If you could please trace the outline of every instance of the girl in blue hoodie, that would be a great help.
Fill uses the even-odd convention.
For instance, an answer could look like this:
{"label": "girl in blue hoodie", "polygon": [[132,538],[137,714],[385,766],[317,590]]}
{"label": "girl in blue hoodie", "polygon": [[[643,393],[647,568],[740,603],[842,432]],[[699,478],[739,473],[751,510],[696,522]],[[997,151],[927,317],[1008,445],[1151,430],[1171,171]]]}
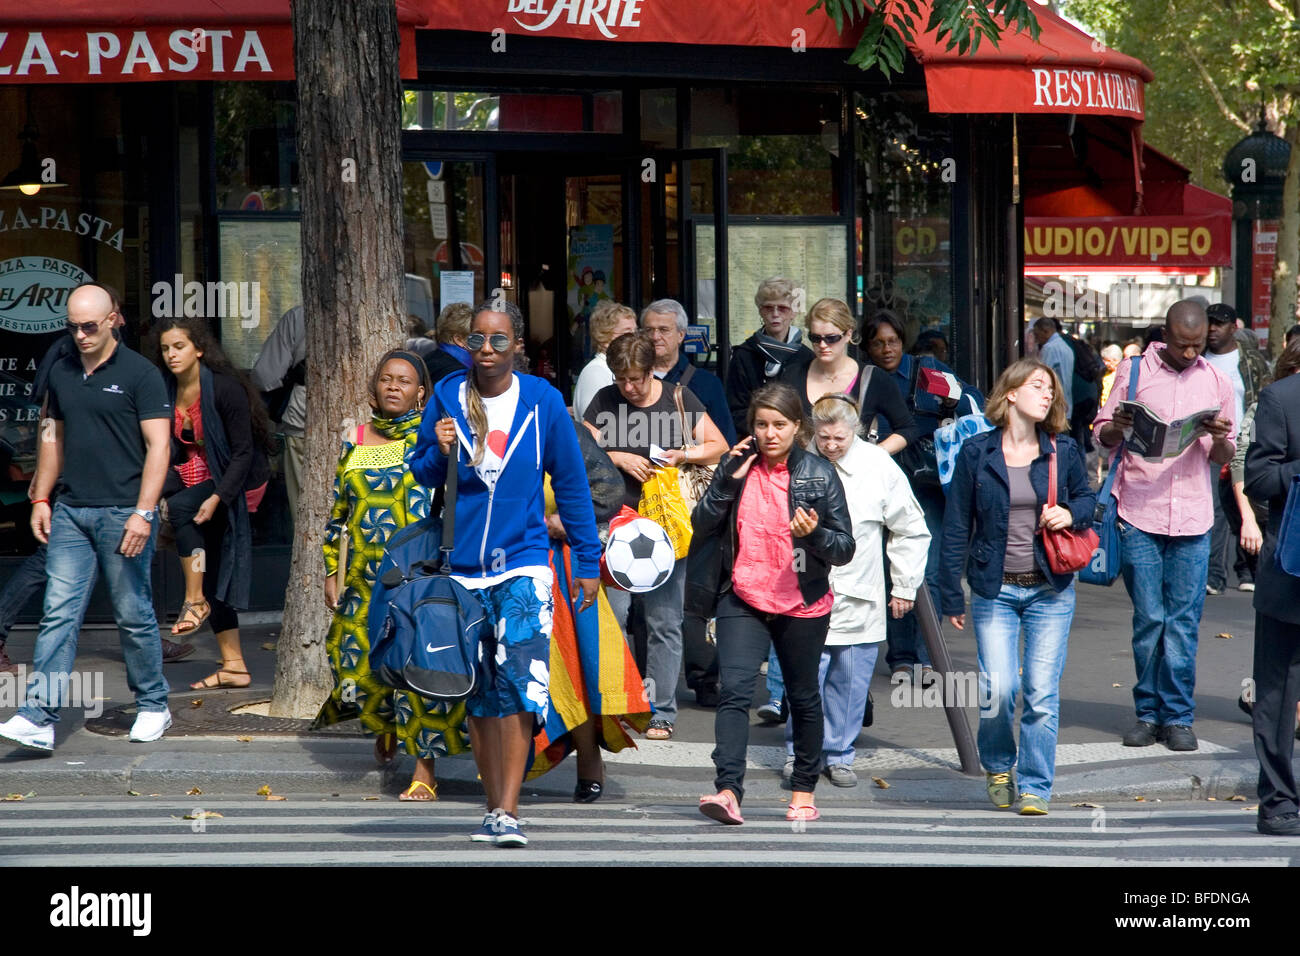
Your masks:
{"label": "girl in blue hoodie", "polygon": [[411,461],[411,471],[419,482],[433,489],[444,484],[450,454],[457,454],[458,481],[451,573],[463,586],[480,591],[495,626],[495,655],[479,691],[467,703],[472,748],[486,793],[488,813],[470,840],[505,846],[527,845],[517,819],[517,802],[533,735],[545,721],[549,705],[548,671],[553,579],[545,517],[544,475],[549,473],[558,509],[569,539],[575,580],[572,598],[584,610],[596,601],[601,549],[580,445],[560,393],[543,379],[514,372],[514,357],[524,346],[524,322],[518,307],[506,301],[487,301],[476,309],[467,343],[474,365],[438,382]]}

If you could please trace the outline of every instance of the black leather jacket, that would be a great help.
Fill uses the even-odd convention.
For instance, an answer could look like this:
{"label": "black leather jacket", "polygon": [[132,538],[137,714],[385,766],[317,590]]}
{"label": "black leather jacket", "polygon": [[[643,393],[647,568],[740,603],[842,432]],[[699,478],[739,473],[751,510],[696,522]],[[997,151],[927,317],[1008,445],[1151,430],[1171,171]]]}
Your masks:
{"label": "black leather jacket", "polygon": [[[829,567],[847,564],[853,557],[856,545],[852,533],[852,524],[843,487],[834,466],[818,456],[812,455],[795,445],[786,461],[790,474],[789,512],[792,519],[796,508],[816,509],[819,524],[809,536],[794,539],[795,547],[804,549],[803,560],[794,564],[804,604],[817,602],[829,591]],[[719,596],[730,589],[736,542],[736,512],[745,480],[732,477],[745,459],[724,457],[709,487],[692,514],[693,536],[689,554],[685,606],[687,613],[712,616]]]}

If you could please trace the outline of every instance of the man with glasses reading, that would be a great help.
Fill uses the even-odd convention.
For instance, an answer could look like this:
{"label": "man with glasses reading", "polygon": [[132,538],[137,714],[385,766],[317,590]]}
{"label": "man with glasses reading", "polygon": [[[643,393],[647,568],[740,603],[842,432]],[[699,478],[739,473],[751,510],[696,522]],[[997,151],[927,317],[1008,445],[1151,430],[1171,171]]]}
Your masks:
{"label": "man with glasses reading", "polygon": [[[42,422],[37,471],[33,484],[31,528],[37,540],[48,545],[48,583],[25,705],[0,728],[0,736],[32,749],[53,750],[55,722],[63,705],[82,623],[98,570],[104,574],[118,627],[129,684],[136,698],[137,714],[129,740],[157,741],[171,723],[158,627],[153,609],[150,572],[156,537],[155,509],[169,464],[171,409],[161,374],[153,364],[118,341],[112,331],[118,314],[111,296],[102,286],[88,283],[75,288],[68,299],[68,326],[76,351],[54,362],[49,375],[48,417]],[[64,491],[52,512],[48,498],[60,472]]]}

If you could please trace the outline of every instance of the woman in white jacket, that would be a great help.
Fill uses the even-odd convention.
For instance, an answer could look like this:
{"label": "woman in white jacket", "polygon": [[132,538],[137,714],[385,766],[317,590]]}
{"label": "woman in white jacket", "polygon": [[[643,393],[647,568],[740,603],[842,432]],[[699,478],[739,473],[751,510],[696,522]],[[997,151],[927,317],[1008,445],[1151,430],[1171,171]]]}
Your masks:
{"label": "woman in white jacket", "polygon": [[[855,754],[853,745],[859,733],[879,647],[886,637],[885,583],[882,553],[888,552],[893,587],[888,612],[898,619],[912,610],[916,590],[923,582],[930,535],[907,478],[888,453],[860,437],[862,427],[856,402],[838,392],[824,397],[814,404],[812,416],[816,451],[837,467],[847,497],[857,549],[851,563],[830,569],[830,581],[835,600],[818,673],[824,712],[823,761],[832,785],[854,787],[858,779],[852,768]],[[787,723],[787,754],[793,754],[790,727]],[[883,530],[890,532],[887,546],[882,548]]]}

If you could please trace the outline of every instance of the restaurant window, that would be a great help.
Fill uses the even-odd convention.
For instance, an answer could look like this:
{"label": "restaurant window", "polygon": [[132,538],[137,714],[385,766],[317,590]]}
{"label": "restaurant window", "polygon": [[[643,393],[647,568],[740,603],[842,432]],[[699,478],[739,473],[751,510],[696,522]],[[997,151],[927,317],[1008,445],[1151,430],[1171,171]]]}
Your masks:
{"label": "restaurant window", "polygon": [[485,277],[484,198],[483,163],[474,161],[412,161],[403,163],[404,269],[406,277],[408,319],[412,317],[425,329],[434,331],[436,318],[443,307],[456,302],[475,304],[486,299]]}
{"label": "restaurant window", "polygon": [[927,111],[923,91],[915,94],[883,94],[870,97],[855,93],[854,105],[857,166],[855,173],[858,217],[855,224],[859,314],[867,321],[878,309],[889,308],[901,317],[907,332],[905,347],[910,349],[923,329],[938,329],[949,342],[949,366],[961,342],[954,340],[951,177],[952,137],[948,119]]}
{"label": "restaurant window", "polygon": [[[833,92],[785,92],[768,89],[702,88],[691,91],[691,147],[728,149],[728,214],[735,215],[827,216],[840,214],[839,184],[840,94]],[[712,212],[711,184],[703,183],[695,212]]]}
{"label": "restaurant window", "polygon": [[[65,332],[67,297],[73,288],[84,281],[100,281],[115,287],[123,297],[128,324],[123,336],[135,346],[141,320],[148,321],[148,277],[147,273],[148,193],[142,170],[145,138],[137,116],[149,115],[141,93],[129,86],[0,86],[0,179],[7,188],[0,188],[0,554],[26,554],[36,546],[29,529],[26,490],[36,465],[39,409],[33,402],[32,383],[40,358]],[[35,183],[26,168],[33,157],[43,174]]]}
{"label": "restaurant window", "polygon": [[622,132],[622,93],[616,90],[556,90],[514,89],[472,92],[428,89],[409,89],[404,93],[402,126],[408,130],[554,133],[577,133],[588,132],[617,134]]}
{"label": "restaurant window", "polygon": [[[213,89],[213,136],[215,157],[216,237],[220,282],[237,293],[211,321],[218,327],[223,349],[237,368],[251,369],[275,325],[287,311],[301,303],[301,259],[299,167],[296,148],[296,92],[294,83],[241,83],[217,83]],[[282,447],[272,458],[273,475],[262,504],[252,518],[253,545],[286,545],[292,542],[292,517],[284,484]],[[182,235],[185,239],[185,218],[182,206]]]}
{"label": "restaurant window", "polygon": [[301,303],[301,269],[299,171],[296,150],[296,91],[293,83],[223,83],[215,87],[214,136],[216,158],[217,238],[221,282],[237,284],[241,301],[223,310],[219,320],[222,345],[236,367],[250,369],[275,324],[286,311]]}

